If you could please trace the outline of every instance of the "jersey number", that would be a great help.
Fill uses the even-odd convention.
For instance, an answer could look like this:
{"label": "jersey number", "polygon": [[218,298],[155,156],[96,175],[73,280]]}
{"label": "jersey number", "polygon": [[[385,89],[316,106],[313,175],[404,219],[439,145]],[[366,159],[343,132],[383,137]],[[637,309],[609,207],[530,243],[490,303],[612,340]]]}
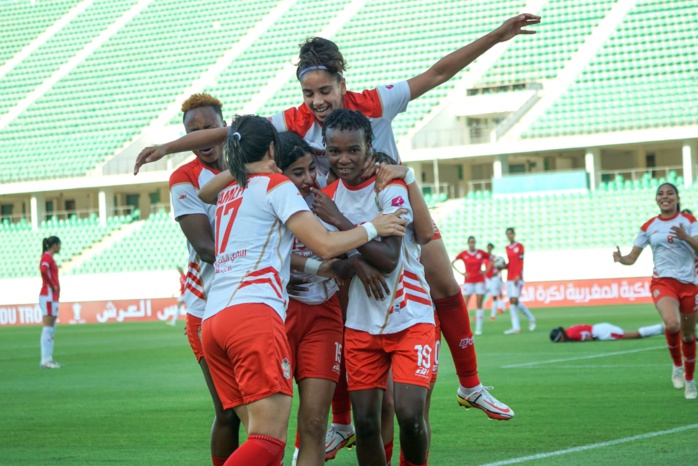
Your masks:
{"label": "jersey number", "polygon": [[667,238],[668,243],[674,243],[674,237],[670,235]]}
{"label": "jersey number", "polygon": [[[238,209],[243,199],[241,196],[239,198],[227,203],[224,205],[217,207],[216,212],[216,254],[218,255],[224,253],[227,246],[231,230],[238,212]],[[220,227],[224,216],[228,217],[224,223],[225,225],[225,231],[221,238],[220,234],[221,230]]]}

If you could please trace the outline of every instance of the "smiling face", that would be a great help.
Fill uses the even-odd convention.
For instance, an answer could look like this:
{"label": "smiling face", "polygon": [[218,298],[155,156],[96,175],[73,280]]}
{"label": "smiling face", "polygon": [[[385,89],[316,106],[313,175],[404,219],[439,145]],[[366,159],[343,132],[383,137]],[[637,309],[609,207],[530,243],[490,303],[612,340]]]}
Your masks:
{"label": "smiling face", "polygon": [[[225,127],[225,123],[213,108],[208,106],[191,109],[187,111],[184,117],[184,126],[187,134],[205,129]],[[197,158],[210,167],[221,170],[220,163],[222,159],[223,145],[221,145],[201,150],[193,151]]]}
{"label": "smiling face", "polygon": [[301,194],[305,197],[310,194],[310,188],[315,185],[316,177],[316,171],[315,162],[312,154],[308,153],[298,159],[284,170],[283,174],[291,180],[297,188]]}
{"label": "smiling face", "polygon": [[346,92],[346,87],[344,78],[338,78],[338,76],[325,70],[314,70],[304,73],[300,82],[302,88],[303,98],[305,103],[320,123],[324,122],[325,118],[334,110],[343,108],[343,98]]}
{"label": "smiling face", "polygon": [[329,163],[336,175],[345,182],[350,185],[358,185],[362,183],[362,167],[371,146],[366,141],[364,130],[342,130],[327,128],[325,133],[326,145],[326,152]]}
{"label": "smiling face", "polygon": [[680,199],[676,190],[671,184],[663,184],[657,189],[656,200],[662,214],[668,216],[673,216],[677,212]]}

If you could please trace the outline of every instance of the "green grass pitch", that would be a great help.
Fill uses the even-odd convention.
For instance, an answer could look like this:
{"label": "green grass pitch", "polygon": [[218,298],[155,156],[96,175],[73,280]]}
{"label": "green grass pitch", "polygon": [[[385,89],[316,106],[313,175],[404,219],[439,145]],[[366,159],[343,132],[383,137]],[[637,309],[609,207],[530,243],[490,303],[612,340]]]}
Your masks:
{"label": "green grass pitch", "polygon": [[[640,340],[552,345],[547,336],[553,326],[606,321],[630,329],[660,321],[652,305],[534,310],[538,318],[538,330],[511,336],[501,334],[509,325],[508,316],[500,315],[496,322],[485,321],[485,335],[475,338],[482,382],[495,387],[493,394],[516,410],[516,418],[507,422],[489,421],[481,411],[458,408],[455,399],[457,381],[447,347],[442,351],[440,374],[432,401],[433,436],[430,465],[487,464],[586,446],[590,448],[529,460],[530,464],[695,464],[698,429],[698,402],[685,400],[682,391],[673,389],[670,380],[670,361],[663,336]],[[65,365],[61,370],[39,370],[39,327],[0,328],[0,465],[205,465],[210,464],[208,445],[212,409],[202,377],[181,331],[156,322],[75,326],[59,325],[56,336],[56,359]],[[598,444],[682,427],[686,430],[604,446]],[[354,451],[341,451],[333,466],[356,464]],[[291,464],[292,445],[287,446],[285,465]],[[292,418],[288,438],[294,437],[295,422]],[[397,464],[399,451],[396,446],[393,464]]]}

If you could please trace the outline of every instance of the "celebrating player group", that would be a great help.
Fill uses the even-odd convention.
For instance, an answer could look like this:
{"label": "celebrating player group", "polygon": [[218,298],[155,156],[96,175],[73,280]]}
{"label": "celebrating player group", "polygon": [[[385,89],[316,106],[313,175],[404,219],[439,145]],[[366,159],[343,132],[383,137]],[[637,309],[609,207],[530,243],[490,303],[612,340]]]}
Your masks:
{"label": "celebrating player group", "polygon": [[[161,146],[143,149],[134,168],[176,152],[193,150],[197,158],[173,172],[170,182],[174,214],[188,240],[190,252],[186,286],[188,338],[207,381],[215,407],[215,420],[210,438],[213,465],[279,465],[283,458],[295,376],[300,398],[296,460],[298,465],[320,464],[336,455],[338,449],[355,443],[359,465],[386,465],[392,460],[394,416],[400,425],[400,465],[426,465],[430,446],[429,412],[431,391],[436,380],[442,332],[451,351],[460,383],[456,399],[461,406],[480,409],[491,419],[509,420],[514,410],[491,396],[478,378],[476,353],[466,304],[452,272],[440,233],[433,223],[412,171],[400,165],[391,122],[410,102],[448,80],[492,46],[521,34],[533,34],[522,27],[540,22],[540,16],[521,14],[506,21],[496,30],[440,59],[424,73],[403,81],[357,93],[346,90],[344,58],[335,43],[317,36],[302,43],[296,72],[304,103],[267,118],[250,115],[236,116],[228,128],[222,116],[222,104],[207,93],[192,96],[182,106],[186,136]],[[523,279],[517,277],[509,295],[514,309]],[[238,446],[239,422],[248,433],[247,441]],[[332,425],[325,432],[331,409]]]}

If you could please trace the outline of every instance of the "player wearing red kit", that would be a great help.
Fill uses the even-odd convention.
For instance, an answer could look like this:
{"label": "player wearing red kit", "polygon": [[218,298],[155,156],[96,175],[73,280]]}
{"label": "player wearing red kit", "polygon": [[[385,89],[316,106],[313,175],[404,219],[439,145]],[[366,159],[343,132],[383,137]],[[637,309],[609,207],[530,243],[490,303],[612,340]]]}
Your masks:
{"label": "player wearing red kit", "polygon": [[510,315],[512,324],[512,328],[504,332],[506,334],[517,334],[521,331],[520,327],[519,310],[526,316],[529,322],[529,330],[532,331],[536,329],[536,319],[524,303],[520,301],[520,297],[524,284],[523,276],[524,254],[524,245],[515,241],[515,233],[514,228],[507,228],[506,233],[508,239],[510,243],[506,248],[508,261],[506,266],[507,272],[507,283],[506,281],[507,292],[510,302]]}
{"label": "player wearing red kit", "polygon": [[650,287],[655,305],[663,320],[668,347],[673,362],[672,371],[672,384],[677,389],[685,388],[685,399],[698,399],[694,377],[696,353],[696,334],[695,329],[698,318],[698,298],[695,285],[696,275],[696,252],[698,252],[698,223],[692,215],[681,213],[678,188],[670,183],[664,183],[657,190],[656,201],[660,209],[660,214],[646,222],[641,228],[630,253],[623,256],[618,248],[613,254],[614,261],[626,265],[634,264],[644,248],[649,245],[653,252],[654,269]]}
{"label": "player wearing red kit", "polygon": [[609,323],[600,323],[595,325],[581,324],[566,328],[559,327],[552,330],[550,336],[551,341],[555,343],[564,342],[608,341],[644,338],[659,335],[663,332],[664,328],[662,324],[658,324],[642,327],[635,331],[626,331],[619,327]]}
{"label": "player wearing red kit", "polygon": [[54,339],[59,307],[59,303],[60,287],[58,275],[58,268],[54,260],[53,256],[61,251],[61,242],[59,238],[55,236],[42,239],[43,252],[40,263],[40,269],[42,281],[42,286],[39,298],[39,303],[42,313],[42,319],[43,323],[40,341],[41,351],[41,359],[40,368],[55,369],[63,366],[53,360]]}
{"label": "player wearing red kit", "polygon": [[474,236],[468,237],[468,248],[457,255],[451,264],[455,269],[455,262],[459,260],[463,262],[465,266],[464,283],[461,290],[467,305],[472,294],[476,294],[476,324],[475,335],[481,335],[484,316],[484,311],[482,307],[484,296],[486,292],[485,277],[483,270],[486,261],[490,259],[490,255],[484,251],[476,248],[476,241]]}

